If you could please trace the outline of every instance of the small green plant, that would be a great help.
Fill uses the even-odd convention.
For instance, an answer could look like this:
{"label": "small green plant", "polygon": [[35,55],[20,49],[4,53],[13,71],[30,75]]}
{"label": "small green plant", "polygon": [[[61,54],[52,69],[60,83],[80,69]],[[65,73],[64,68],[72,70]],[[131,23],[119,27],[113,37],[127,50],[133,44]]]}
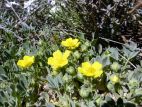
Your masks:
{"label": "small green plant", "polygon": [[[28,106],[33,106],[35,105],[40,106],[44,106],[51,105],[63,107],[78,106],[83,106],[90,107],[108,105],[109,103],[106,97],[107,96],[114,100],[113,102],[115,106],[120,103],[119,99],[121,98],[124,105],[132,104],[136,106],[140,104],[142,100],[141,89],[142,89],[141,84],[142,80],[141,77],[142,71],[141,73],[142,66],[140,61],[134,65],[133,62],[137,61],[135,58],[140,51],[135,43],[131,42],[127,44],[125,44],[121,50],[116,48],[111,47],[106,47],[103,49],[101,45],[96,45],[95,42],[96,40],[89,41],[82,36],[63,39],[59,39],[55,34],[56,39],[52,42],[48,42],[44,40],[37,41],[36,45],[32,44],[32,42],[26,42],[22,44],[14,55],[14,58],[2,62],[2,64],[0,67],[1,72],[0,76],[1,82],[1,87],[0,96],[2,100],[0,100],[0,104],[3,106],[19,106],[23,105]],[[15,50],[11,50],[12,53]]]}
{"label": "small green plant", "polygon": [[[97,48],[93,45],[93,41],[89,42],[83,38],[78,38],[76,43],[74,40],[76,39],[69,39],[63,40],[66,45],[62,45],[62,41],[57,51],[53,52],[53,57],[48,57],[48,61],[50,72],[47,77],[47,81],[48,90],[53,90],[52,94],[56,96],[56,99],[47,100],[54,105],[63,107],[82,106],[88,107],[100,106],[104,107],[106,105],[112,107],[111,103],[115,107],[119,105],[126,106],[130,105],[134,106],[138,105],[142,101],[140,92],[141,88],[140,83],[141,85],[141,81],[133,75],[141,73],[137,71],[136,72],[132,71],[136,69],[136,67],[132,63],[133,59],[139,52],[136,47],[132,49],[131,46],[134,46],[134,43],[126,44],[121,51],[115,48],[107,48],[103,51],[98,52]],[[58,50],[60,49],[63,51],[69,49],[68,53],[62,53]],[[86,50],[82,49],[82,46],[85,46]],[[108,101],[109,98],[113,101]],[[138,95],[135,93],[139,93]],[[75,45],[78,44],[80,45]]]}
{"label": "small green plant", "polygon": [[[107,46],[98,38],[103,37],[117,39],[124,33],[131,31],[132,35],[137,36],[138,32],[138,27],[141,22],[139,15],[135,13],[131,15],[127,13],[133,4],[132,0],[118,0],[120,1],[112,0],[91,1],[89,0],[84,1],[80,0],[71,0],[66,1],[60,0],[56,0],[54,6],[50,5],[47,5],[47,0],[41,0],[38,5],[38,9],[34,11],[25,18],[19,10],[19,18],[14,14],[12,10],[6,10],[0,13],[0,106],[5,107],[30,107],[34,106],[41,107],[47,106],[52,107],[106,107],[126,107],[130,106],[134,107],[140,105],[142,101],[142,62],[138,57],[140,50],[136,43],[130,41],[126,44],[122,45],[122,48],[118,48],[110,46]],[[60,7],[54,12],[49,10],[55,6]]]}

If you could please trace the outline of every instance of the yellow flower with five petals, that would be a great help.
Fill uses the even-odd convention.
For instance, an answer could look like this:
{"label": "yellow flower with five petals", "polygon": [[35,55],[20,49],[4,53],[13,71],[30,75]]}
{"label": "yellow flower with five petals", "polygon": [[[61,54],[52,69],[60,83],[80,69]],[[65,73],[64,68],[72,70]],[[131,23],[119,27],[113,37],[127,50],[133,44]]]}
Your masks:
{"label": "yellow flower with five petals", "polygon": [[78,47],[80,43],[78,39],[69,38],[67,39],[66,40],[61,42],[61,45],[68,48],[69,49],[74,49]]}
{"label": "yellow flower with five petals", "polygon": [[27,56],[27,55],[22,58],[24,59],[18,60],[17,65],[22,68],[26,68],[31,66],[34,62],[35,61],[35,57],[33,56]]}
{"label": "yellow flower with five petals", "polygon": [[84,75],[87,76],[96,78],[101,76],[103,72],[102,68],[102,64],[97,61],[92,64],[89,62],[83,62],[81,67],[78,67],[78,71]]}
{"label": "yellow flower with five petals", "polygon": [[50,66],[51,64],[51,67],[55,70],[66,65],[67,63],[68,65],[68,58],[71,52],[72,51],[67,50],[63,53],[59,50],[58,50],[53,53],[53,57],[49,57],[47,62]]}

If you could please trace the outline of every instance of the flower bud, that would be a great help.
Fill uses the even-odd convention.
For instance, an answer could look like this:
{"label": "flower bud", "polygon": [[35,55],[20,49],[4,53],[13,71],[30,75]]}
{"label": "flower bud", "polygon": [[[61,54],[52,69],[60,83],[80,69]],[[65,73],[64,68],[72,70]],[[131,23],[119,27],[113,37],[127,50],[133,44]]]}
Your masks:
{"label": "flower bud", "polygon": [[55,70],[50,74],[53,75],[57,75],[59,73]]}
{"label": "flower bud", "polygon": [[71,65],[70,67],[66,69],[67,73],[71,74],[69,75],[74,75],[75,74],[75,70]]}
{"label": "flower bud", "polygon": [[89,41],[86,41],[85,43],[86,47],[89,47],[90,45]]}
{"label": "flower bud", "polygon": [[66,74],[63,76],[63,81],[67,83],[71,81],[72,79],[72,77],[70,75]]}
{"label": "flower bud", "polygon": [[73,54],[74,58],[79,59],[81,55],[78,51],[75,51]]}
{"label": "flower bud", "polygon": [[43,41],[41,40],[39,40],[38,45],[42,45],[43,43]]}
{"label": "flower bud", "polygon": [[43,51],[38,51],[37,54],[38,55],[40,56],[43,55]]}
{"label": "flower bud", "polygon": [[81,90],[79,92],[80,96],[84,98],[88,97],[90,93],[90,89],[88,88],[81,88]]}
{"label": "flower bud", "polygon": [[87,51],[88,45],[87,47],[84,43],[82,46],[81,44],[81,50],[82,52]]}
{"label": "flower bud", "polygon": [[89,61],[89,57],[87,56],[85,57],[84,58],[85,61]]}
{"label": "flower bud", "polygon": [[112,92],[115,92],[114,86],[110,81],[107,85],[108,90]]}
{"label": "flower bud", "polygon": [[120,69],[120,65],[116,62],[113,62],[112,66],[111,64],[111,69],[115,71],[118,71]]}
{"label": "flower bud", "polygon": [[100,98],[96,99],[97,106],[98,105],[100,105],[102,101],[102,100],[103,99]]}
{"label": "flower bud", "polygon": [[119,77],[116,75],[114,75],[110,77],[110,79],[113,84],[119,83],[120,81]]}
{"label": "flower bud", "polygon": [[132,88],[134,88],[138,86],[139,84],[139,82],[135,79],[131,79],[129,82],[129,86]]}
{"label": "flower bud", "polygon": [[[69,104],[67,100],[62,100],[63,107],[69,107]],[[59,105],[60,104],[56,105],[59,106]]]}
{"label": "flower bud", "polygon": [[84,79],[84,77],[81,73],[77,73],[77,78],[81,83]]}
{"label": "flower bud", "polygon": [[66,91],[72,93],[74,88],[74,86],[72,85],[67,85],[66,87]]}

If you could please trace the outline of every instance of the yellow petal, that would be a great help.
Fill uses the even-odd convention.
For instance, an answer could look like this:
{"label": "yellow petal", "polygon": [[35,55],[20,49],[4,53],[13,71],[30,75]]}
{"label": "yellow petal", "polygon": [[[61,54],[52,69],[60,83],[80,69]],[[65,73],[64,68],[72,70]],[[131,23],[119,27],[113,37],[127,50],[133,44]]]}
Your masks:
{"label": "yellow petal", "polygon": [[64,59],[60,62],[57,63],[60,63],[60,67],[62,67],[66,65],[67,63],[68,65],[68,59]]}
{"label": "yellow petal", "polygon": [[27,60],[32,62],[33,63],[35,59],[35,57],[33,56],[25,56],[24,55],[23,60],[27,61]]}
{"label": "yellow petal", "polygon": [[99,77],[103,74],[103,70],[99,70],[95,72],[94,76],[95,78]]}
{"label": "yellow petal", "polygon": [[93,63],[92,66],[97,70],[101,70],[102,68],[102,64],[97,61]]}
{"label": "yellow petal", "polygon": [[67,49],[63,55],[64,58],[68,58],[69,54],[70,56],[71,51],[68,50]]}
{"label": "yellow petal", "polygon": [[75,47],[78,47],[80,44],[80,42],[78,42]]}
{"label": "yellow petal", "polygon": [[82,67],[85,68],[87,68],[91,66],[92,65],[88,62],[84,62],[83,64],[82,62]]}
{"label": "yellow petal", "polygon": [[35,57],[33,56],[31,56],[32,63],[33,62],[35,61]]}
{"label": "yellow petal", "polygon": [[72,42],[73,39],[72,38],[68,38],[66,41],[68,42]]}
{"label": "yellow petal", "polygon": [[67,46],[66,43],[66,41],[62,41],[61,44],[63,46]]}
{"label": "yellow petal", "polygon": [[118,76],[116,75],[114,75],[110,77],[110,79],[114,84],[119,82],[120,80]]}
{"label": "yellow petal", "polygon": [[23,60],[27,60],[31,57],[29,56],[25,56],[24,55]]}
{"label": "yellow petal", "polygon": [[53,57],[49,57],[47,62],[49,65],[53,65],[52,64],[54,61]]}
{"label": "yellow petal", "polygon": [[80,67],[78,67],[78,71],[81,73],[83,73],[83,69]]}
{"label": "yellow petal", "polygon": [[17,63],[18,66],[22,68],[24,68],[28,67],[26,62],[23,60],[19,60]]}
{"label": "yellow petal", "polygon": [[79,40],[78,39],[74,39],[73,42],[75,44],[77,44]]}
{"label": "yellow petal", "polygon": [[64,41],[62,41],[61,45],[62,43],[62,45],[67,47],[70,46],[71,42],[72,42],[72,38],[69,38]]}
{"label": "yellow petal", "polygon": [[53,57],[58,58],[62,56],[62,52],[59,50],[58,50],[53,53]]}
{"label": "yellow petal", "polygon": [[23,64],[23,60],[18,60],[17,65],[21,67]]}

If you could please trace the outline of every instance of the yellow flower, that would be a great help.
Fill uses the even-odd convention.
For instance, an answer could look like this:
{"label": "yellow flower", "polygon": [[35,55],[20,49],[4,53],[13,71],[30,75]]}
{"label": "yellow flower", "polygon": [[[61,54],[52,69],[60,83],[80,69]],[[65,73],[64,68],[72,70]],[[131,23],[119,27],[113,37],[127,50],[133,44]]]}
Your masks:
{"label": "yellow flower", "polygon": [[35,58],[34,56],[24,56],[23,59],[19,60],[18,59],[17,65],[22,68],[26,68],[31,66],[34,62]]}
{"label": "yellow flower", "polygon": [[114,75],[110,77],[111,82],[115,84],[115,83],[119,83],[120,80],[118,76],[116,75]]}
{"label": "yellow flower", "polygon": [[47,63],[52,66],[52,68],[56,70],[57,69],[66,65],[67,63],[68,65],[68,59],[67,59],[71,52],[68,50],[67,50],[63,53],[59,50],[58,50],[53,53],[53,57],[49,57]]}
{"label": "yellow flower", "polygon": [[86,62],[82,63],[82,67],[78,67],[78,71],[84,75],[87,76],[91,76],[96,77],[94,78],[100,77],[103,72],[102,68],[102,64],[96,61],[97,62],[95,62],[92,64],[88,62]]}
{"label": "yellow flower", "polygon": [[74,49],[78,47],[80,43],[78,39],[75,39],[70,38],[66,39],[66,40],[61,42],[61,45],[66,47],[70,49]]}

